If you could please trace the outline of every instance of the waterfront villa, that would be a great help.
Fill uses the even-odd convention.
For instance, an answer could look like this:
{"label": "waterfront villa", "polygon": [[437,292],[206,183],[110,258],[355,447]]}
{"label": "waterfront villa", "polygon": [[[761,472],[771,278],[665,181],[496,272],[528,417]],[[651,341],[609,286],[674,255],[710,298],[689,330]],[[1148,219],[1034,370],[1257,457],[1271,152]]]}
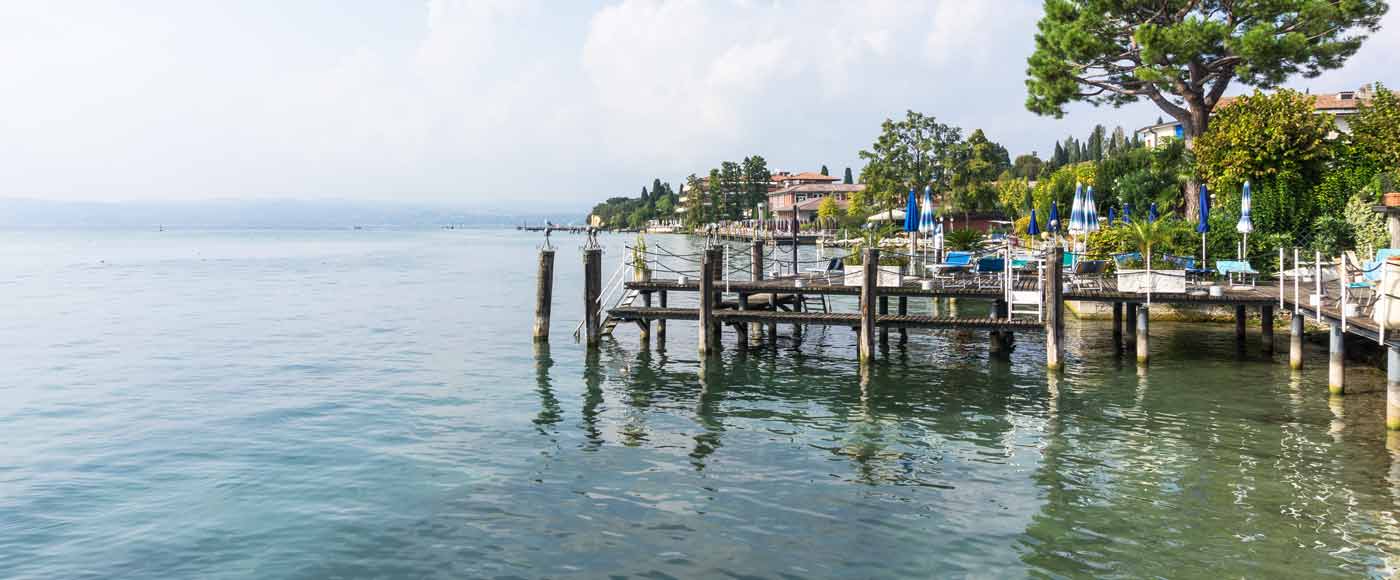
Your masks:
{"label": "waterfront villa", "polygon": [[[1319,114],[1325,113],[1334,115],[1334,130],[1330,136],[1334,138],[1339,134],[1349,131],[1349,118],[1358,113],[1359,106],[1371,100],[1374,95],[1371,86],[1364,86],[1358,90],[1314,95],[1314,111]],[[1137,129],[1136,135],[1147,147],[1152,148],[1173,139],[1181,139],[1184,135],[1184,129],[1181,123],[1173,119]],[[1239,97],[1223,97],[1216,107],[1226,107]]]}
{"label": "waterfront villa", "polygon": [[768,208],[775,218],[791,219],[792,210],[796,208],[799,223],[808,223],[814,221],[821,202],[828,197],[833,198],[838,207],[844,211],[848,207],[850,194],[865,190],[865,184],[849,184],[825,182],[802,182],[801,176],[814,175],[825,177],[818,174],[799,174],[783,181],[793,184],[769,192],[768,197]]}

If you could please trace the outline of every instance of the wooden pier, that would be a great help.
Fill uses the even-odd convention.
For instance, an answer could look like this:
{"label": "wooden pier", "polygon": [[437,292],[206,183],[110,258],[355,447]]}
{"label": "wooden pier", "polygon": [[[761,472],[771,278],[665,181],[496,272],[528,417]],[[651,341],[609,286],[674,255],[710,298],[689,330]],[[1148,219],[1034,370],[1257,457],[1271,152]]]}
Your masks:
{"label": "wooden pier", "polygon": [[[658,341],[664,341],[667,321],[697,321],[698,350],[703,358],[719,351],[722,328],[732,327],[739,349],[766,334],[773,339],[778,325],[790,326],[795,336],[808,326],[848,327],[855,330],[859,363],[873,362],[880,345],[888,344],[890,330],[898,330],[902,340],[910,330],[987,331],[989,348],[994,356],[1007,356],[1014,347],[1016,333],[1044,336],[1047,370],[1057,372],[1064,367],[1064,302],[1106,303],[1112,307],[1114,344],[1118,350],[1134,349],[1139,366],[1150,364],[1150,308],[1155,305],[1219,308],[1233,312],[1235,335],[1243,345],[1250,309],[1259,312],[1261,347],[1271,354],[1275,349],[1274,316],[1290,313],[1289,365],[1296,370],[1304,366],[1302,344],[1306,318],[1329,329],[1329,393],[1345,395],[1345,334],[1350,334],[1381,343],[1388,350],[1387,427],[1400,431],[1400,332],[1387,333],[1368,317],[1343,315],[1342,287],[1262,280],[1257,285],[1225,287],[1223,292],[1154,292],[1149,295],[1118,290],[1111,280],[1071,281],[1063,270],[1062,249],[1051,249],[1032,275],[1001,274],[1001,281],[916,278],[881,286],[880,249],[864,249],[857,284],[846,284],[847,274],[815,273],[766,278],[765,240],[753,240],[743,266],[748,268],[748,280],[733,279],[732,254],[713,246],[694,256],[669,256],[699,263],[699,269],[671,279],[646,276],[625,282],[619,275],[636,264],[624,264],[613,279],[604,284],[596,240],[591,236],[585,250],[585,320],[576,334],[592,348],[618,323],[636,324],[643,342],[651,340],[654,322]],[[907,308],[909,299],[980,301],[989,304],[990,316],[910,315]],[[543,324],[547,336],[553,255],[541,255],[537,329]],[[828,297],[857,297],[856,312],[831,312]],[[683,308],[667,306],[675,293],[696,293],[696,307]],[[1029,296],[1036,303],[1033,312],[1015,310]],[[609,287],[621,292],[615,302],[609,302]],[[1314,305],[1311,297],[1321,289],[1324,298]],[[898,302],[896,313],[890,313],[891,297]]]}

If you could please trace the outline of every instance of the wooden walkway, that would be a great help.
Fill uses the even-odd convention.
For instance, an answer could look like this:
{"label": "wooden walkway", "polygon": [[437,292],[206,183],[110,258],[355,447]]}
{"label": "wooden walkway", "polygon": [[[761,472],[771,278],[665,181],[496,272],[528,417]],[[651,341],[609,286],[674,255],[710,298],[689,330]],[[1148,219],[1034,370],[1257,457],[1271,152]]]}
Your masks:
{"label": "wooden walkway", "polygon": [[[933,317],[929,316],[898,315],[876,315],[876,326],[888,328],[944,328],[978,330],[1025,331],[1043,331],[1043,324],[1038,321],[1023,319]],[[767,323],[859,327],[859,313],[794,312],[766,310],[716,310],[713,318],[722,323]],[[612,317],[621,321],[648,322],[656,320],[698,320],[698,309],[690,308],[620,307],[608,311]]]}

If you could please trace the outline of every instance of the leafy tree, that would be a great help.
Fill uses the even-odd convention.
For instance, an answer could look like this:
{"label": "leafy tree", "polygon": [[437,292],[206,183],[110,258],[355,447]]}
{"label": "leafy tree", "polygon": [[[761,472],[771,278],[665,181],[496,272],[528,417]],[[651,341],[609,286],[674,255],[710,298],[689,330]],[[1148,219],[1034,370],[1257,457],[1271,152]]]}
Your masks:
{"label": "leafy tree", "polygon": [[711,168],[708,178],[708,207],[706,211],[710,221],[716,221],[724,219],[729,215],[724,179],[721,170]]}
{"label": "leafy tree", "polygon": [[[1311,79],[1327,69],[1338,68],[1359,49],[1368,32],[1375,32],[1389,5],[1383,0],[1135,0],[1045,0],[1045,16],[1038,22],[1034,53],[1029,57],[1027,109],[1039,114],[1063,116],[1066,103],[1076,101],[1116,106],[1146,98],[1182,124],[1188,148],[1209,129],[1210,115],[1233,80],[1255,87],[1274,87],[1298,72]],[[1188,217],[1194,218],[1197,210],[1193,183],[1187,182]]]}
{"label": "leafy tree", "polygon": [[829,176],[828,168],[826,165],[822,165],[820,170],[820,174],[824,176]]}
{"label": "leafy tree", "polygon": [[1034,179],[1040,174],[1041,168],[1046,164],[1033,152],[1029,154],[1018,155],[1013,162],[1011,170],[1013,177],[1028,179]]}
{"label": "leafy tree", "polygon": [[670,195],[658,198],[654,207],[657,217],[663,219],[669,219],[673,217],[674,211],[674,203]]}
{"label": "leafy tree", "polygon": [[745,158],[742,165],[743,179],[743,189],[745,193],[745,209],[753,208],[767,200],[768,186],[771,181],[771,173],[767,166],[766,160],[759,154]]}
{"label": "leafy tree", "polygon": [[1013,178],[999,181],[997,185],[997,200],[1002,212],[1012,218],[1016,218],[1028,215],[1030,202],[1029,196],[1031,189],[1028,182],[1020,178]]}
{"label": "leafy tree", "polygon": [[844,173],[843,183],[848,185],[854,183],[852,172],[850,167],[846,167]]}
{"label": "leafy tree", "polygon": [[1400,169],[1400,97],[1378,82],[1371,87],[1374,97],[1359,109],[1358,114],[1349,120],[1350,142],[1355,149],[1355,153],[1366,156],[1378,167],[1387,170]]}
{"label": "leafy tree", "polygon": [[1086,160],[1101,161],[1104,155],[1105,128],[1101,125],[1096,125],[1091,133],[1087,142],[1086,153]]}
{"label": "leafy tree", "polygon": [[849,217],[857,219],[863,219],[871,214],[868,191],[854,191],[849,197],[848,202],[847,213]]}
{"label": "leafy tree", "polygon": [[1106,156],[1112,156],[1125,151],[1130,147],[1129,142],[1125,134],[1124,129],[1120,126],[1116,126],[1113,132],[1109,138],[1106,147]]}
{"label": "leafy tree", "polygon": [[1332,151],[1327,138],[1333,127],[1332,116],[1316,114],[1313,108],[1313,98],[1291,90],[1281,90],[1270,95],[1259,92],[1240,98],[1218,112],[1210,130],[1197,139],[1195,154],[1197,172],[1209,182],[1218,195],[1236,196],[1245,180],[1254,184],[1253,220],[1257,228],[1265,232],[1284,232],[1305,236],[1319,208],[1308,193],[1321,178],[1327,167]]}
{"label": "leafy tree", "polygon": [[819,204],[817,210],[817,218],[819,223],[830,225],[835,223],[840,213],[840,209],[833,196],[827,196]]}
{"label": "leafy tree", "polygon": [[882,125],[882,132],[870,149],[859,151],[860,157],[868,162],[860,175],[874,199],[867,199],[881,207],[894,207],[904,199],[907,189],[930,185],[938,192],[947,188],[951,164],[962,133],[957,127],[940,123],[933,117],[909,110],[903,120],[886,119]]}
{"label": "leafy tree", "polygon": [[951,204],[965,213],[969,212],[996,209],[998,191],[994,183],[998,176],[1011,166],[1007,150],[1002,146],[987,139],[982,129],[977,129],[969,137],[967,141],[956,148],[950,177],[951,193]]}

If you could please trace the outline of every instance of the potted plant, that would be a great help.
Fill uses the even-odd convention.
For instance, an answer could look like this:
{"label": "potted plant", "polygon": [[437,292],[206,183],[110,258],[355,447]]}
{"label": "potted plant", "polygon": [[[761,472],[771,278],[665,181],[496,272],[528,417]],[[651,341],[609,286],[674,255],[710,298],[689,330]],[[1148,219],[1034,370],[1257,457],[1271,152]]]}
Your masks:
{"label": "potted plant", "polygon": [[1124,263],[1116,272],[1119,292],[1142,293],[1185,293],[1186,271],[1153,254],[1153,247],[1169,240],[1171,233],[1163,219],[1152,222],[1140,220],[1127,225],[1128,237],[1135,243],[1142,258]]}
{"label": "potted plant", "polygon": [[[882,237],[882,229],[867,229],[859,245],[853,248],[853,252],[842,259],[845,271],[842,281],[843,285],[858,286],[862,283],[864,248],[878,248]],[[907,263],[907,259],[894,255],[882,255],[879,260],[877,279],[877,286],[900,286],[903,282],[903,272]]]}
{"label": "potted plant", "polygon": [[1400,174],[1395,171],[1386,171],[1377,175],[1374,181],[1374,185],[1376,190],[1381,196],[1383,204],[1387,207],[1400,207]]}
{"label": "potted plant", "polygon": [[635,244],[632,249],[631,261],[633,266],[634,281],[650,281],[652,272],[647,259],[647,248],[644,235],[638,232]]}

